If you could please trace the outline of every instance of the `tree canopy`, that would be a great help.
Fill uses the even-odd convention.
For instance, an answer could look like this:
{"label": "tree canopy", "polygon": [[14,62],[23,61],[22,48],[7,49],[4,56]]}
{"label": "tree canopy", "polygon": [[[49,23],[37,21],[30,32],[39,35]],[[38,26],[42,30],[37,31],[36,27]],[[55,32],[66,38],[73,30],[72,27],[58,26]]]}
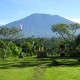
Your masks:
{"label": "tree canopy", "polygon": [[70,40],[74,39],[75,35],[75,34],[78,28],[79,30],[80,26],[79,24],[68,24],[70,25],[64,24],[56,24],[52,25],[52,28],[51,28],[53,32],[56,32],[64,39],[68,38]]}
{"label": "tree canopy", "polygon": [[16,39],[17,38],[22,37],[21,30],[19,28],[13,27],[0,27],[0,38],[4,39],[8,39],[8,40],[12,39]]}

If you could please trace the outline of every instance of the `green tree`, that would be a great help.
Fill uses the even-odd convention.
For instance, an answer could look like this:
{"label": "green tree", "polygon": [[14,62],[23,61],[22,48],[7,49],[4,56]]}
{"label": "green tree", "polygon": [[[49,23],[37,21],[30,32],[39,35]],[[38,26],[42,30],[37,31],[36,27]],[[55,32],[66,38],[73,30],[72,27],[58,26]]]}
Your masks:
{"label": "green tree", "polygon": [[0,27],[0,38],[5,39],[11,40],[19,38],[23,36],[22,32],[21,34],[21,29],[20,29],[16,27],[8,27],[10,28],[6,27]]}
{"label": "green tree", "polygon": [[31,54],[32,46],[29,42],[22,42],[22,51],[26,53]]}
{"label": "green tree", "polygon": [[[69,51],[67,53],[70,53],[70,55],[75,55],[76,52],[76,48],[75,48],[76,46],[75,46],[75,38],[76,38],[76,35],[75,34],[76,34],[77,29],[79,29],[80,28],[80,25],[79,24],[69,24],[68,26],[67,24],[56,24],[52,26],[52,30],[53,32],[57,32],[64,40],[63,42],[66,42],[65,44],[62,44],[65,45],[66,43],[69,43],[70,46],[69,46],[69,48],[66,48],[66,51]],[[68,50],[67,50],[68,49]]]}
{"label": "green tree", "polygon": [[16,56],[20,54],[21,50],[15,43],[11,42],[9,42],[9,46],[7,50],[7,56]]}
{"label": "green tree", "polygon": [[75,34],[78,28],[79,30],[80,26],[79,24],[68,24],[70,25],[64,24],[56,24],[52,26],[52,31],[57,33],[64,39],[68,38],[66,39],[70,40],[74,40],[75,36]]}
{"label": "green tree", "polygon": [[0,54],[1,58],[3,58],[4,60],[6,53],[5,49],[6,51],[6,47],[4,46],[6,46],[4,41],[2,40],[0,40]]}
{"label": "green tree", "polygon": [[3,43],[4,47],[5,48],[3,48],[5,56],[6,56],[6,54],[9,48],[9,43],[14,40],[22,37],[21,30],[19,28],[13,27],[0,27],[0,38],[4,40],[4,45]]}

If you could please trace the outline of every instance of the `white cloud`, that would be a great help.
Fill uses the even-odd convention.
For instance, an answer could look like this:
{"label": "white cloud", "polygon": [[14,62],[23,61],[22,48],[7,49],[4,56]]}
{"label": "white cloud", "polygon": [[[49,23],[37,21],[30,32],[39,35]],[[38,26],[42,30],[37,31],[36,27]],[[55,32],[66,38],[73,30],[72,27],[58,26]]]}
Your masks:
{"label": "white cloud", "polygon": [[74,22],[80,23],[80,18],[65,18],[68,19]]}

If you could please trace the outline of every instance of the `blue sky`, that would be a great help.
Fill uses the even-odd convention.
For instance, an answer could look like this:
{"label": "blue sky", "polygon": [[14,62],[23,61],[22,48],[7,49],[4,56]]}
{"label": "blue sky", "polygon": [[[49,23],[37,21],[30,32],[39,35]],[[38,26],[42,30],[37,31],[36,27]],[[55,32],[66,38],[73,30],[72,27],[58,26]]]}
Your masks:
{"label": "blue sky", "polygon": [[12,22],[13,21],[15,21],[23,18],[26,17],[31,14],[36,13],[43,13],[55,15],[59,15],[61,16],[77,22],[80,22],[80,7],[79,9],[80,5],[80,0],[0,0],[0,25]]}

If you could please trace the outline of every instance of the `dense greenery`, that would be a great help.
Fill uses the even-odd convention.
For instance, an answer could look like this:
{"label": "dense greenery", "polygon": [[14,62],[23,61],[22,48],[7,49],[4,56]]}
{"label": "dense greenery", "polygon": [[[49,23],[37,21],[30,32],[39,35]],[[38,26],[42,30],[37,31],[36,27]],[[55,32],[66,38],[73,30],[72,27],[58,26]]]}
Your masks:
{"label": "dense greenery", "polygon": [[[56,24],[52,26],[52,30],[53,32],[57,32],[63,39],[63,43],[65,44],[60,44],[65,46],[65,49],[62,51],[66,51],[64,52],[68,55],[66,56],[70,56],[79,57],[80,56],[79,53],[79,44],[77,44],[79,41],[79,35],[77,38],[76,35],[75,36],[77,29],[80,29],[80,24],[68,24],[70,25],[64,24]],[[78,42],[77,43],[77,41],[78,41]]]}
{"label": "dense greenery", "polygon": [[[79,27],[79,24],[69,24],[71,25],[63,24],[57,24],[52,26],[52,30],[53,32],[57,32],[57,33],[62,36],[60,37],[54,38],[56,37],[50,38],[35,38],[34,36],[26,38],[20,38],[22,37],[21,34],[21,30],[17,28],[13,27],[7,28],[8,27],[4,27],[0,28],[0,39],[1,37],[0,42],[0,57],[4,59],[6,57],[15,56],[19,56],[20,54],[24,56],[30,56],[34,55],[43,56],[45,55],[42,55],[42,53],[46,55],[57,55],[57,53],[59,54],[60,49],[60,45],[64,45],[65,47],[65,52],[66,56],[70,56],[79,57],[80,55],[79,56],[80,50],[80,46],[79,41],[80,41],[79,39],[80,35],[77,37],[75,37],[76,30],[79,29],[80,25]],[[42,51],[39,50],[41,49]]]}

